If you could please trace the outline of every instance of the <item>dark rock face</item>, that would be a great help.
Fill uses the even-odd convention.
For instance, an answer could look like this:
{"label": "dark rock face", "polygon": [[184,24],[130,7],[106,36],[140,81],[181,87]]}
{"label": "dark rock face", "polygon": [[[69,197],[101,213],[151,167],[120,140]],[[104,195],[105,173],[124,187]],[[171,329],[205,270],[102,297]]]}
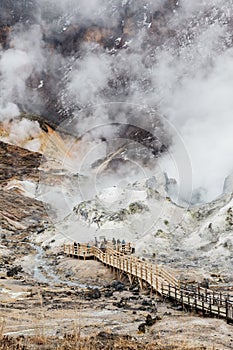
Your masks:
{"label": "dark rock face", "polygon": [[12,277],[23,271],[22,267],[20,265],[18,266],[14,266],[14,267],[9,269],[7,272],[7,277]]}
{"label": "dark rock face", "polygon": [[146,323],[145,325],[145,323],[141,323],[138,327],[139,332],[141,333],[145,333],[146,328],[145,330]]}
{"label": "dark rock face", "polygon": [[[194,29],[199,25],[199,17],[189,23],[179,24],[179,29],[172,21],[176,22],[179,12],[179,1],[171,0],[164,1],[157,3],[143,0],[118,2],[112,0],[100,2],[101,7],[95,8],[92,13],[87,4],[88,15],[79,10],[76,1],[74,7],[58,6],[63,2],[45,1],[7,0],[0,3],[0,42],[5,50],[14,47],[14,38],[29,32],[35,24],[39,29],[38,39],[44,62],[41,69],[34,68],[26,81],[26,97],[22,101],[20,96],[14,97],[12,102],[18,105],[21,111],[41,115],[43,120],[57,126],[69,118],[77,117],[78,122],[82,110],[84,119],[95,116],[102,126],[101,115],[108,115],[107,123],[121,122],[120,115],[127,125],[120,131],[118,136],[141,143],[144,147],[152,151],[153,155],[158,156],[171,144],[166,138],[160,137],[163,133],[163,126],[155,123],[163,118],[158,113],[150,120],[151,110],[143,112],[134,106],[131,111],[124,106],[121,110],[113,107],[113,103],[129,104],[133,103],[137,104],[151,103],[153,112],[157,111],[157,102],[153,102],[151,98],[159,87],[153,85],[152,71],[157,59],[156,54],[162,47],[174,48],[178,56],[181,49],[187,45],[191,45],[195,37]],[[224,22],[224,26],[231,28],[230,19],[221,14],[221,9],[208,9],[212,14],[204,11],[200,16],[203,22],[216,23],[219,16],[219,23]],[[222,41],[226,40],[228,46],[232,46],[232,29]],[[77,81],[82,81],[83,85],[74,86],[74,92],[70,87],[75,74]],[[93,97],[89,96],[89,91],[100,79],[100,85],[93,93]],[[79,94],[80,90],[86,90],[88,96],[81,100]],[[111,106],[96,113],[96,105]],[[158,138],[152,133],[156,129],[162,130]],[[131,128],[134,120],[138,122],[135,128]],[[88,59],[94,60],[90,65],[86,66]],[[103,58],[102,71],[100,66]],[[139,65],[140,69],[134,69]],[[98,74],[95,80],[96,70]]]}
{"label": "dark rock face", "polygon": [[10,180],[18,180],[22,181],[29,180],[35,183],[39,182],[39,172],[38,167],[40,166],[42,159],[42,155],[38,153],[29,151],[23,148],[0,142],[0,165],[1,169],[0,178],[0,199],[1,207],[0,216],[1,228],[19,232],[22,230],[29,230],[31,229],[36,231],[42,227],[44,220],[47,220],[47,214],[43,203],[34,199],[24,196],[17,188],[9,190],[5,187]]}
{"label": "dark rock face", "polygon": [[101,293],[99,289],[98,288],[94,288],[92,289],[91,289],[84,293],[84,298],[88,300],[95,299],[99,299],[101,297]]}
{"label": "dark rock face", "polygon": [[24,22],[22,23],[30,22],[32,22],[31,23],[35,21],[36,17],[35,15],[37,11],[36,0],[5,0],[0,2],[0,23],[4,23],[6,25],[12,26],[19,22]]}
{"label": "dark rock face", "polygon": [[146,327],[150,327],[154,325],[157,322],[155,321],[161,320],[161,317],[159,316],[157,316],[153,318],[152,317],[149,313],[146,317],[146,319],[144,323],[141,323],[138,327],[139,332],[144,333],[146,332]]}
{"label": "dark rock face", "polygon": [[152,326],[156,321],[156,319],[153,319],[151,315],[149,313],[146,317],[146,325],[148,326]]}
{"label": "dark rock face", "polygon": [[0,164],[1,168],[0,177],[0,185],[10,179],[17,179],[21,180],[32,179],[35,181],[39,181],[39,174],[38,167],[40,166],[42,159],[42,155],[38,153],[27,150],[20,147],[8,144],[0,141]]}
{"label": "dark rock face", "polygon": [[10,180],[26,181],[30,181],[35,184],[39,183],[40,175],[38,168],[41,164],[43,162],[41,154],[24,149],[20,147],[0,142],[0,201],[1,205],[0,216],[0,224],[2,229],[13,231],[17,234],[23,231],[27,232],[31,230],[36,233],[44,228],[44,222],[47,222],[48,216],[45,207],[43,203],[30,197],[26,197],[21,191],[20,185],[9,189],[7,186]]}
{"label": "dark rock face", "polygon": [[112,285],[111,286],[113,290],[118,291],[122,291],[126,289],[125,284],[120,281],[113,281]]}
{"label": "dark rock face", "polygon": [[128,305],[127,304],[128,299],[126,298],[121,298],[119,302],[113,303],[113,305],[119,308],[127,308]]}
{"label": "dark rock face", "polygon": [[38,230],[38,227],[43,226],[44,220],[47,220],[47,214],[44,206],[42,202],[32,199],[16,193],[14,191],[0,190],[0,199],[1,207],[0,218],[1,228],[14,231],[16,234],[22,230],[30,230],[34,231]]}
{"label": "dark rock face", "polygon": [[[36,89],[41,79],[45,83],[38,93],[41,100],[38,106],[34,101],[33,105],[18,104],[23,111],[42,114],[44,119],[58,124],[73,113],[74,109],[81,108],[77,105],[73,106],[73,101],[67,101],[64,105],[64,96],[63,91],[65,87],[67,76],[72,68],[72,60],[78,58],[82,59],[86,54],[83,48],[85,43],[93,43],[98,44],[95,54],[108,51],[114,57],[119,50],[127,48],[127,40],[133,37],[142,29],[152,23],[151,28],[147,33],[153,37],[161,37],[156,28],[160,27],[166,16],[170,16],[175,5],[175,1],[166,1],[159,11],[154,11],[149,8],[145,9],[145,2],[140,0],[133,3],[129,1],[124,5],[109,1],[101,9],[101,14],[97,15],[93,12],[93,17],[82,15],[77,8],[69,9],[59,10],[57,6],[49,2],[45,4],[35,0],[30,1],[20,0],[7,0],[0,3],[0,40],[4,48],[8,48],[10,39],[21,30],[22,32],[29,31],[31,27],[36,24],[40,26],[42,33],[42,40],[41,45],[47,52],[47,58],[46,69],[39,74],[34,70],[27,82],[27,90]],[[106,100],[129,94],[128,90],[132,77],[126,72],[119,72],[108,81],[103,91],[104,96]],[[55,62],[51,57],[55,54],[60,56],[60,63]],[[97,7],[94,12],[99,12]]]}
{"label": "dark rock face", "polygon": [[104,295],[106,299],[107,298],[112,297],[113,296],[113,292],[111,290],[107,290]]}
{"label": "dark rock face", "polygon": [[[103,1],[100,8],[95,8],[92,15],[83,13],[78,8],[76,3],[73,8],[64,6],[62,11],[57,3],[32,0],[5,0],[0,5],[0,42],[5,50],[14,47],[14,37],[29,33],[33,26],[39,26],[42,38],[39,39],[45,61],[44,68],[40,71],[35,67],[26,82],[26,99],[14,97],[13,103],[16,103],[23,113],[35,114],[40,115],[40,122],[46,121],[55,127],[63,123],[62,127],[66,128],[63,121],[76,115],[81,110],[85,110],[83,118],[87,118],[95,113],[95,108],[90,107],[95,101],[90,100],[81,103],[67,93],[67,86],[73,78],[72,72],[79,74],[80,68],[79,66],[89,55],[95,59],[103,55],[112,59],[107,59],[110,72],[103,87],[96,94],[99,98],[98,104],[103,103],[110,106],[105,112],[108,116],[108,123],[115,122],[122,122],[118,116],[122,115],[126,122],[119,130],[117,137],[126,139],[140,144],[138,157],[146,164],[151,155],[147,152],[141,156],[142,148],[149,150],[154,156],[158,156],[165,151],[169,144],[168,140],[160,135],[154,135],[150,132],[151,122],[146,122],[151,112],[138,110],[133,107],[125,107],[124,102],[131,98],[134,92],[134,85],[138,85],[144,91],[151,90],[151,79],[149,73],[145,78],[133,73],[127,68],[127,64],[118,65],[118,54],[123,53],[124,60],[129,60],[129,56],[132,52],[145,51],[150,52],[150,48],[162,45],[169,35],[168,21],[172,14],[177,2],[173,0],[164,1],[163,5],[155,7],[143,0],[120,2],[117,5],[115,1]],[[139,32],[143,32],[143,39],[138,48],[130,48],[127,42],[138,37]],[[153,117],[154,128],[160,129],[164,127],[156,124],[161,116],[157,115]],[[122,108],[111,105],[113,101],[117,105],[119,101],[123,101]],[[111,166],[117,168],[119,161],[112,160]],[[142,65],[147,66],[145,53],[142,57]],[[137,126],[133,126],[135,117],[138,121]],[[93,60],[93,67],[98,63]],[[42,80],[44,85],[39,87]],[[125,147],[127,153],[128,147]],[[100,69],[96,66],[96,70]]]}
{"label": "dark rock face", "polygon": [[0,43],[4,49],[8,48],[9,41],[8,38],[10,34],[11,30],[11,27],[8,25],[3,24],[3,26],[0,21]]}

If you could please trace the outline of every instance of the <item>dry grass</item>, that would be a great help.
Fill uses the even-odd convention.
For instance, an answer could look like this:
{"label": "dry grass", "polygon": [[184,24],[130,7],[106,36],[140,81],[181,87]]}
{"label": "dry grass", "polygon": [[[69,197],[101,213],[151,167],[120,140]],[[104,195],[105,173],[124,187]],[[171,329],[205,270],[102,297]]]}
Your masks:
{"label": "dry grass", "polygon": [[[159,331],[157,334],[157,338],[153,341],[147,341],[148,337],[145,338],[142,334],[135,337],[127,335],[120,335],[110,332],[104,326],[104,331],[100,332],[100,333],[87,336],[81,336],[82,322],[82,318],[80,312],[80,304],[75,310],[75,315],[73,318],[73,326],[70,332],[59,336],[50,336],[46,327],[46,310],[44,306],[43,294],[39,290],[36,295],[36,301],[38,305],[36,310],[37,318],[32,318],[33,332],[34,335],[22,335],[18,336],[4,335],[6,331],[6,323],[4,319],[0,319],[0,350],[214,350],[214,347],[199,346],[189,345],[193,343],[178,340],[175,335],[171,342],[171,337],[161,339]],[[17,317],[17,322],[19,325],[22,321],[22,316],[20,313]],[[60,329],[63,329],[61,324]],[[56,329],[55,329],[53,334],[55,334]]]}
{"label": "dry grass", "polygon": [[5,321],[0,319],[0,350],[214,350],[214,348],[208,348],[204,346],[192,346],[185,342],[174,339],[173,343],[160,339],[159,334],[157,340],[149,342],[142,338],[137,338],[127,335],[121,335],[105,331],[89,336],[81,336],[80,317],[79,310],[77,310],[78,316],[73,328],[72,333],[68,333],[61,336],[48,336],[43,326],[43,321],[45,318],[42,307],[43,303],[42,297],[39,293],[39,298],[41,306],[41,312],[38,321],[34,320],[35,332],[34,336],[26,336],[22,335],[18,336],[12,336],[4,335]]}
{"label": "dry grass", "polygon": [[204,350],[208,348],[204,347],[194,347],[183,343],[163,344],[159,341],[147,343],[134,339],[129,336],[123,336],[105,332],[102,332],[94,336],[84,337],[77,336],[77,333],[73,334],[68,334],[61,338],[57,337],[45,337],[44,334],[41,338],[37,335],[33,337],[26,337],[22,336],[18,337],[1,336],[0,343],[0,350],[72,350]]}

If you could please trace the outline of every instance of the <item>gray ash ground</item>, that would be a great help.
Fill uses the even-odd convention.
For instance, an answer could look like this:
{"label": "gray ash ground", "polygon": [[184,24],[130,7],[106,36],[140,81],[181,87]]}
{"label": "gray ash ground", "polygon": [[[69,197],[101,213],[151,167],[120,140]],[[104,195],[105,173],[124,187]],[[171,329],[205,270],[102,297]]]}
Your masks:
{"label": "gray ash ground", "polygon": [[[130,286],[127,279],[120,281],[104,266],[98,262],[89,260],[85,261],[66,257],[60,252],[56,253],[47,251],[43,258],[45,263],[50,266],[53,276],[46,275],[47,283],[36,280],[30,267],[30,258],[32,265],[35,250],[31,248],[27,259],[23,256],[25,252],[21,250],[21,259],[18,247],[17,259],[13,261],[10,256],[10,252],[5,250],[4,259],[1,264],[1,305],[0,303],[3,334],[10,336],[32,336],[36,334],[59,337],[77,331],[84,336],[105,332],[112,334],[128,335],[136,339],[146,343],[150,341],[160,341],[166,344],[183,343],[203,349],[231,349],[233,345],[232,326],[227,324],[224,320],[203,317],[162,299],[157,294],[150,295],[150,291],[139,291],[138,285]],[[11,277],[7,277],[7,271],[18,264],[23,269]],[[57,284],[53,281],[54,275],[57,275]],[[82,288],[78,287],[78,283],[86,285]],[[42,265],[40,270],[45,273]],[[75,284],[70,286],[71,281]]]}

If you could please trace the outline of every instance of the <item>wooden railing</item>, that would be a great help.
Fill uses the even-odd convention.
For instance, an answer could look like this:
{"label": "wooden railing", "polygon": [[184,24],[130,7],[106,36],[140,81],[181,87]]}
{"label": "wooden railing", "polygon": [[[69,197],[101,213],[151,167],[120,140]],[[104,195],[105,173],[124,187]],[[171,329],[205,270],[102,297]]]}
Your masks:
{"label": "wooden railing", "polygon": [[167,271],[164,267],[153,264],[129,254],[124,251],[113,249],[108,245],[103,249],[85,244],[79,244],[78,246],[74,246],[74,244],[66,244],[64,247],[64,252],[70,256],[84,258],[82,259],[91,258],[96,259],[108,266],[114,268],[122,274],[126,274],[132,282],[135,277],[143,288],[143,283],[162,296],[166,298],[172,299],[183,306],[185,308],[203,312],[203,314],[215,316],[219,318],[225,318],[229,323],[233,323],[233,296],[222,294],[206,288],[202,288],[198,285],[196,286],[182,285],[179,280],[175,278],[173,274]]}

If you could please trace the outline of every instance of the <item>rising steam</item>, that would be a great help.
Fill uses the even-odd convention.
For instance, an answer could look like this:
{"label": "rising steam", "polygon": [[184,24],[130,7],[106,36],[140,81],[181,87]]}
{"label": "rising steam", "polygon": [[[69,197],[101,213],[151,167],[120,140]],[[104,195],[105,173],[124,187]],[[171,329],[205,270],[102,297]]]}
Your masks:
{"label": "rising steam", "polygon": [[[201,189],[202,200],[210,201],[222,193],[225,178],[233,172],[232,154],[233,150],[233,120],[232,116],[233,104],[233,66],[232,29],[233,3],[225,0],[169,1],[149,2],[124,0],[118,3],[111,0],[73,1],[42,0],[34,3],[35,10],[33,20],[25,25],[17,23],[12,31],[9,48],[1,50],[0,63],[1,84],[0,93],[0,119],[5,120],[19,115],[21,110],[27,110],[42,114],[45,113],[43,89],[44,79],[50,75],[50,90],[58,100],[60,110],[65,111],[67,116],[77,117],[80,134],[90,122],[88,118],[95,116],[95,123],[100,125],[115,122],[138,124],[154,132],[157,117],[163,115],[173,127],[170,136],[172,140],[169,157],[165,154],[161,160],[161,165],[168,175],[177,177],[176,169],[170,161],[170,155],[174,155],[175,163],[180,161],[182,154],[179,149],[181,137],[191,160],[193,189]],[[137,20],[136,29],[126,38],[122,49],[116,50],[117,43],[111,48],[91,42],[81,43],[76,51],[70,51],[66,54],[49,46],[45,33],[55,40],[57,33],[66,33],[71,26],[93,25],[105,27],[109,30],[120,23],[125,13],[131,13]],[[171,3],[173,11],[165,11],[164,19],[159,22],[159,29],[153,28],[152,18],[154,12],[159,15],[161,8],[169,8]],[[129,104],[147,106],[143,115],[135,110],[134,116],[127,114]],[[127,109],[119,111],[103,107],[118,102],[125,103]],[[183,188],[182,194],[184,198],[188,195],[185,191],[186,185],[180,181],[179,185]],[[80,114],[80,110],[89,112]]]}

